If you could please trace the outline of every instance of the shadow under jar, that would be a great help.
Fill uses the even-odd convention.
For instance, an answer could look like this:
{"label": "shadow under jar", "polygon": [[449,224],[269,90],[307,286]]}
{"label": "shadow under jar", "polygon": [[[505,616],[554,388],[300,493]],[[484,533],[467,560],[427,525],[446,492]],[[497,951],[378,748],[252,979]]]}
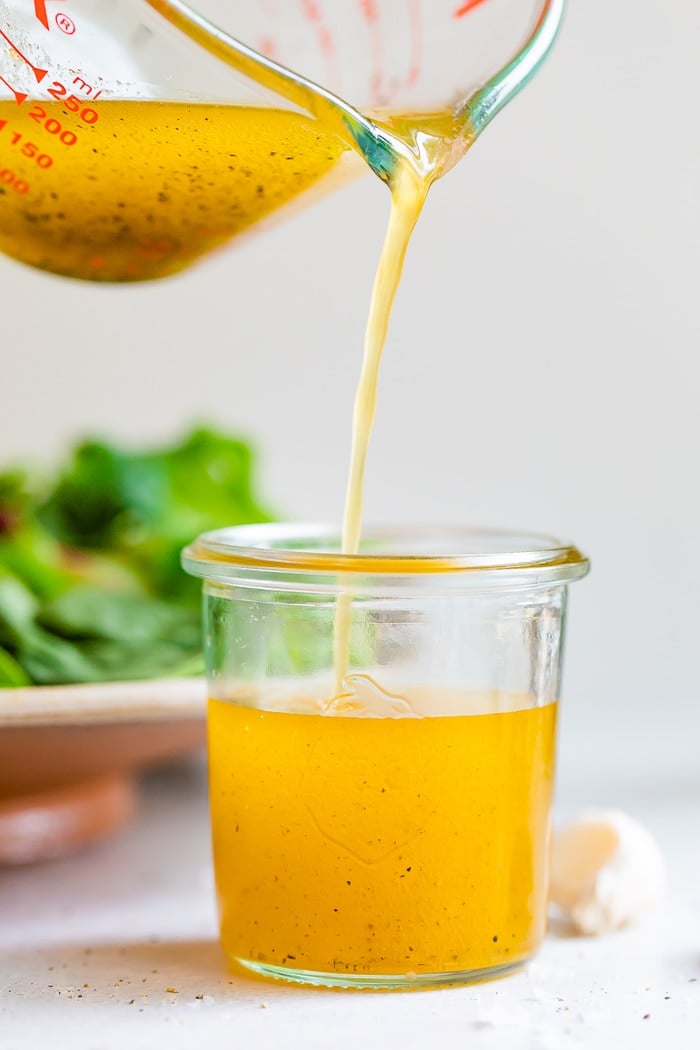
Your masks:
{"label": "shadow under jar", "polygon": [[548,856],[556,729],[567,584],[588,572],[589,562],[577,549],[550,537],[479,530],[380,529],[366,532],[359,555],[340,555],[338,535],[323,527],[264,525],[226,529],[200,537],[184,554],[185,567],[204,580],[205,645],[210,694],[208,728],[214,862],[223,946],[231,961],[261,975],[325,986],[383,988],[423,987],[464,982],[507,972],[533,956],[545,932]]}

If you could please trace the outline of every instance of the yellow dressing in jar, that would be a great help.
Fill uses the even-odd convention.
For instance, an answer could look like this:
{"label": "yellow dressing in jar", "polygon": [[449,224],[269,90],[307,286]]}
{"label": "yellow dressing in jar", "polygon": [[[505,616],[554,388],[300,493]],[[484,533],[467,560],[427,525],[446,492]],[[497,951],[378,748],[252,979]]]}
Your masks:
{"label": "yellow dressing in jar", "polygon": [[262,710],[212,698],[209,703],[210,790],[216,876],[223,947],[232,960],[308,973],[348,975],[435,974],[507,967],[531,955],[544,933],[547,879],[546,875],[555,739],[556,705],[432,717],[335,717]]}

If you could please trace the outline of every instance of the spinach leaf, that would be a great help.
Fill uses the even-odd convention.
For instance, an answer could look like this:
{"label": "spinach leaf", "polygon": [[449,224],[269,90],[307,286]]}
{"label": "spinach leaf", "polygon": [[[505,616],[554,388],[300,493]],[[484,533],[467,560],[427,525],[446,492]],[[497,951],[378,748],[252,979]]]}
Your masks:
{"label": "spinach leaf", "polygon": [[8,573],[3,573],[0,577],[0,644],[7,645],[13,645],[22,639],[26,632],[32,629],[35,615],[39,607],[38,601],[28,588],[20,581]]}
{"label": "spinach leaf", "polygon": [[16,653],[16,658],[36,685],[83,683],[103,680],[99,669],[79,647],[63,639],[55,637],[46,632],[36,629],[26,634],[21,640]]}
{"label": "spinach leaf", "polygon": [[270,514],[259,502],[253,491],[254,457],[248,443],[201,427],[190,434],[180,445],[157,452],[135,452],[112,445],[91,441],[79,446],[52,494],[38,509],[38,518],[50,532],[71,546],[117,552],[135,566],[154,594],[198,600],[199,586],[181,571],[180,549],[201,532],[222,526],[270,520]]}
{"label": "spinach leaf", "polygon": [[95,587],[83,585],[75,587],[42,606],[36,619],[40,625],[65,638],[86,639],[105,639],[130,645],[151,642],[168,636],[173,629],[192,622],[191,612],[174,604],[135,594],[106,592]]}
{"label": "spinach leaf", "polygon": [[255,492],[255,459],[249,444],[238,438],[202,426],[168,449],[140,451],[95,438],[79,444],[53,484],[41,473],[17,469],[0,474],[0,687],[32,683],[51,684],[203,673],[198,581],[186,576],[180,566],[180,550],[200,532],[223,526],[271,519]]}
{"label": "spinach leaf", "polygon": [[31,680],[19,662],[0,646],[0,688],[7,688],[27,686],[31,684]]}

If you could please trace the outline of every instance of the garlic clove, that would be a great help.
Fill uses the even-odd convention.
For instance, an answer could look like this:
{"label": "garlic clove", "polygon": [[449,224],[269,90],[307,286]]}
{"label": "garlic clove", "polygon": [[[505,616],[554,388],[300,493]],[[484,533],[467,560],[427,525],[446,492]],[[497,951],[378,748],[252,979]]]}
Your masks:
{"label": "garlic clove", "polygon": [[577,818],[554,835],[551,862],[550,898],[573,923],[579,932],[589,935],[600,935],[633,922],[658,905],[662,897],[665,883],[665,867],[662,855],[653,837],[640,823],[621,811],[613,810],[596,810],[582,812]]}

